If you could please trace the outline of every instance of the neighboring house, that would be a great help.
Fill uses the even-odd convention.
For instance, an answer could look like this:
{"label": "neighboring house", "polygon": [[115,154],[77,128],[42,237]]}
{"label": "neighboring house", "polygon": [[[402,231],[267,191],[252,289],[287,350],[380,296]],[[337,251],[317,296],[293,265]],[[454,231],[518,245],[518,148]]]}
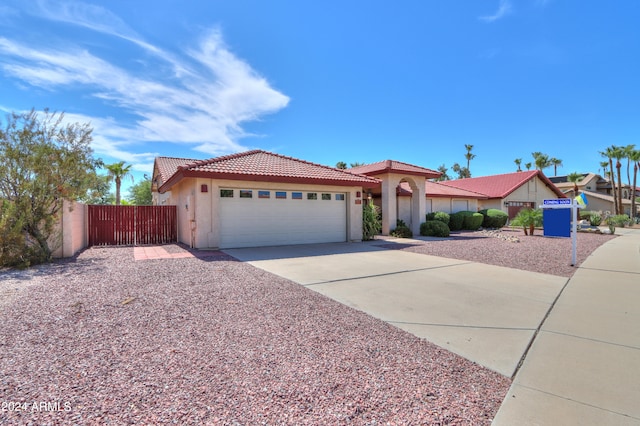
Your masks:
{"label": "neighboring house", "polygon": [[[462,190],[484,196],[477,199],[477,210],[498,209],[508,213],[510,220],[524,207],[535,208],[543,204],[544,199],[566,198],[565,194],[561,191],[539,170],[533,171],[525,171],[480,177],[434,182],[437,185],[448,188],[441,190],[441,197],[450,194],[453,200],[457,190]],[[456,212],[453,208],[450,212]]]}
{"label": "neighboring house", "polygon": [[[599,175],[594,173],[584,173],[582,179],[576,183],[579,192],[584,192],[587,197],[589,204],[587,207],[588,210],[614,213],[615,210],[612,185],[610,180],[606,179]],[[574,192],[574,183],[567,180],[567,176],[557,176],[549,178],[557,187],[570,197],[572,197]],[[622,184],[622,200],[624,213],[630,215],[631,205],[631,187],[626,184]],[[640,189],[636,189],[636,197],[640,196]]]}
{"label": "neighboring house", "polygon": [[358,241],[362,240],[362,207],[364,191],[381,185],[378,179],[259,150],[204,160],[159,157],[155,159],[152,184],[154,205],[176,205],[178,216],[178,241],[196,248],[224,248],[330,242]]}

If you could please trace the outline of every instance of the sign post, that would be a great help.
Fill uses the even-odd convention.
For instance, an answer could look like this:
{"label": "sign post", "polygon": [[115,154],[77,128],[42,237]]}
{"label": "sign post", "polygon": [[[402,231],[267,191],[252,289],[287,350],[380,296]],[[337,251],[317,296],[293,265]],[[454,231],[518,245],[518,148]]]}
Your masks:
{"label": "sign post", "polygon": [[[569,227],[568,218],[572,219],[571,231],[572,245],[572,257],[571,266],[575,266],[577,262],[577,213],[579,205],[576,201],[568,198],[563,199],[552,199],[543,201],[543,205],[538,207],[545,209],[571,209],[571,216],[560,214],[547,216],[552,220],[549,225],[555,229],[565,229]],[[555,236],[566,236],[563,234],[555,234]],[[545,231],[547,227],[545,223]]]}

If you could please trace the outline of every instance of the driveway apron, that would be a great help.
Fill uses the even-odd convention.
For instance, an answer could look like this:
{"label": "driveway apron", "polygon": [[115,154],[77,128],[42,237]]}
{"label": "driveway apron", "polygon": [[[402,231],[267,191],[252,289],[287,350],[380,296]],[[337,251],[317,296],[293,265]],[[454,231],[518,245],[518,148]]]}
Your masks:
{"label": "driveway apron", "polygon": [[379,244],[389,245],[389,241],[375,242],[351,243],[233,249],[224,250],[227,254],[265,270],[298,283],[310,289],[382,320],[508,377],[513,375],[547,314],[566,283],[567,278],[459,260],[438,257],[382,248]]}

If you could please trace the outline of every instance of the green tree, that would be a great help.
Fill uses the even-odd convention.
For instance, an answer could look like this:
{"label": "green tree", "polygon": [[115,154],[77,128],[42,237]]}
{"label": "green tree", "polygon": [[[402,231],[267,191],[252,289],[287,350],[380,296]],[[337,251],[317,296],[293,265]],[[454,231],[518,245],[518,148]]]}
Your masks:
{"label": "green tree", "polygon": [[533,236],[535,227],[540,227],[543,223],[543,214],[541,209],[522,208],[517,214],[511,222],[511,226],[523,226],[524,234]]}
{"label": "green tree", "polygon": [[469,144],[465,144],[465,148],[467,152],[466,151],[465,157],[467,161],[467,166],[466,168],[468,176],[466,177],[471,177],[470,166],[470,161],[476,157],[476,155],[471,152],[474,146]]}
{"label": "green tree", "polygon": [[130,172],[132,165],[125,165],[125,161],[120,162],[107,165],[106,164],[106,168],[110,177],[114,179],[116,186],[116,194],[115,199],[116,205],[121,205],[121,194],[120,196],[121,189],[122,179],[126,177],[131,177],[131,181],[134,182],[133,176]]}
{"label": "green tree", "polygon": [[572,182],[574,185],[573,190],[574,194],[574,198],[577,194],[579,189],[577,183],[581,181],[584,177],[582,173],[573,172],[567,176],[567,180],[568,182]]}
{"label": "green tree", "polygon": [[382,228],[381,223],[379,212],[371,199],[364,203],[363,210],[363,240],[373,240],[375,236],[380,233]]}
{"label": "green tree", "polygon": [[131,187],[129,191],[129,195],[126,200],[133,205],[152,205],[152,201],[151,180],[146,178],[145,179],[135,184]]}
{"label": "green tree", "polygon": [[516,158],[514,161],[514,162],[517,166],[517,171],[519,172],[523,171],[521,169],[522,159],[520,158]]}
{"label": "green tree", "polygon": [[618,214],[624,214],[623,206],[622,201],[622,192],[621,173],[621,169],[622,165],[621,161],[625,156],[625,151],[623,147],[613,146],[613,156],[616,160],[616,165],[618,188],[618,192],[617,196],[618,202]]}
{"label": "green tree", "polygon": [[111,177],[107,175],[100,175],[97,176],[95,185],[85,195],[80,197],[79,201],[88,204],[108,205],[115,204],[115,194],[110,192],[111,186]]}
{"label": "green tree", "polygon": [[603,161],[599,163],[601,168],[602,168],[603,172],[603,177],[607,178],[607,167],[609,166],[609,162],[607,161]]}
{"label": "green tree", "polygon": [[335,168],[343,170],[347,169],[347,164],[345,162],[341,161],[340,161],[336,163]]}
{"label": "green tree", "polygon": [[6,121],[0,128],[0,212],[0,265],[27,265],[51,260],[52,251],[60,241],[56,234],[56,224],[60,216],[64,200],[78,200],[86,196],[89,190],[96,187],[98,180],[96,168],[101,166],[101,161],[94,159],[90,145],[92,129],[89,124],[63,124],[64,113],[51,113],[47,109],[41,114],[33,110],[26,113],[12,113],[6,116]]}
{"label": "green tree", "polygon": [[548,155],[540,152],[533,152],[532,154],[536,168],[537,169],[541,171],[551,166],[551,164],[550,159]]}
{"label": "green tree", "polygon": [[350,167],[353,168],[357,167],[365,165],[363,164],[365,163],[357,162],[352,162],[354,163],[350,163]]}
{"label": "green tree", "polygon": [[[627,180],[627,182],[629,187],[631,187],[631,183],[630,170],[631,160],[630,156],[631,156],[635,149],[635,144],[631,144],[621,148],[623,152],[624,157],[622,157],[627,159],[627,170],[626,168],[628,182]],[[630,199],[632,198],[630,192]]]}
{"label": "green tree", "polygon": [[437,178],[434,179],[434,181],[446,181],[451,179],[449,175],[447,173],[448,169],[445,165],[444,163],[437,168],[437,171],[441,173],[441,176]]}
{"label": "green tree", "polygon": [[531,169],[532,165],[532,163],[531,162],[527,162],[526,164],[525,162],[525,166],[528,171]]}
{"label": "green tree", "polygon": [[458,174],[458,179],[462,179],[471,177],[470,174],[469,169],[463,166],[461,167],[458,163],[454,163],[454,164],[451,169],[456,173]]}
{"label": "green tree", "polygon": [[618,208],[617,197],[616,185],[615,176],[613,172],[613,159],[615,155],[617,148],[614,144],[612,146],[605,149],[605,151],[600,152],[601,156],[608,158],[609,164],[610,176],[610,180],[612,184],[612,193],[614,200],[614,214],[619,214]]}
{"label": "green tree", "polygon": [[562,160],[553,157],[549,160],[550,164],[554,167],[554,176],[557,176],[557,167],[562,167],[563,165],[563,164]]}

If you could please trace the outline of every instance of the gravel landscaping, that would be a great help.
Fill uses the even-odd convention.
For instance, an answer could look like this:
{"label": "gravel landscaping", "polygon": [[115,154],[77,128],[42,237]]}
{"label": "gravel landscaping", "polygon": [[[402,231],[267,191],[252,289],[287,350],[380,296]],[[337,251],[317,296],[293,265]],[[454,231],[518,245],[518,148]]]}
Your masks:
{"label": "gravel landscaping", "polygon": [[481,231],[452,233],[449,238],[426,238],[422,240],[408,240],[383,238],[390,241],[386,244],[381,245],[386,248],[403,250],[430,255],[477,262],[567,277],[571,277],[581,263],[596,249],[607,241],[618,236],[605,234],[585,233],[581,232],[577,233],[577,263],[576,267],[571,266],[572,243],[570,238],[547,238],[542,236],[542,230],[536,230],[537,235],[525,236],[522,230],[512,230],[506,228],[500,231],[488,232]]}
{"label": "gravel landscaping", "polygon": [[[217,253],[188,258],[133,261],[133,247],[88,249],[75,258],[22,271],[0,271],[0,321],[3,325],[0,342],[0,423],[17,424],[270,424],[368,424],[490,425],[511,383],[508,379],[385,323],[289,281]],[[471,256],[489,250],[494,241],[484,238],[482,245],[470,238],[464,243]],[[425,250],[431,242],[420,243],[405,250]],[[167,246],[169,254],[185,250],[178,246]],[[441,255],[454,257],[451,250]],[[457,245],[456,238],[446,244]]]}

